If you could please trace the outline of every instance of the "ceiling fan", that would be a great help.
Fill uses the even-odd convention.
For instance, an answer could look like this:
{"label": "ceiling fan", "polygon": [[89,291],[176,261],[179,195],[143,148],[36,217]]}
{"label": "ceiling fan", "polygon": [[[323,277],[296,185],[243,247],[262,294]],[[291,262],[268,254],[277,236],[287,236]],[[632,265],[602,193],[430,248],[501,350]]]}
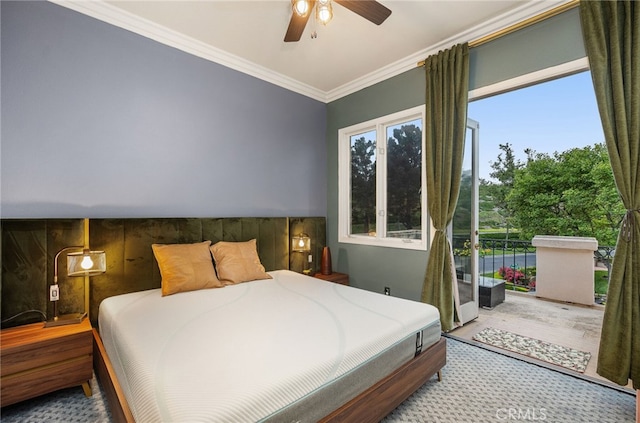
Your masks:
{"label": "ceiling fan", "polygon": [[[316,8],[316,17],[320,22],[324,24],[328,23],[332,16],[331,0],[292,0],[292,5],[293,13],[286,33],[284,39],[285,42],[294,42],[299,41],[309,18],[315,5]],[[371,0],[332,0],[377,25],[383,23],[391,13],[392,11],[377,1]]]}

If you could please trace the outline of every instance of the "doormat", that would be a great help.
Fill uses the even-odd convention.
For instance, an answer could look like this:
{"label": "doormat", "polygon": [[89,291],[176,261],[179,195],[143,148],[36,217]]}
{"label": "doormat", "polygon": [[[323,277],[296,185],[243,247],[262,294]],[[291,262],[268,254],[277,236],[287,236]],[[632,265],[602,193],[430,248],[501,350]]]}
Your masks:
{"label": "doormat", "polygon": [[588,363],[591,357],[591,353],[582,351],[542,341],[505,331],[493,328],[486,328],[473,336],[474,340],[493,346],[527,356],[559,366],[582,373],[584,373]]}

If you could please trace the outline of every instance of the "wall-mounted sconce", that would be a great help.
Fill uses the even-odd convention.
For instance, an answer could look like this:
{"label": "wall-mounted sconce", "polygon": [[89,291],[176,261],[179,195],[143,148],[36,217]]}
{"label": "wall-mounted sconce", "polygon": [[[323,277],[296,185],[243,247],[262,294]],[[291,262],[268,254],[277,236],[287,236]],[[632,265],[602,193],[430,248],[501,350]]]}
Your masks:
{"label": "wall-mounted sconce", "polygon": [[[311,239],[307,234],[301,233],[298,235],[292,237],[292,251],[294,252],[309,253],[311,250]],[[311,255],[309,254],[303,261],[303,273],[307,274],[311,273],[311,268],[307,269],[307,262],[311,263]]]}
{"label": "wall-mounted sconce", "polygon": [[54,280],[52,285],[50,285],[50,301],[54,301],[54,317],[45,323],[45,327],[57,326],[69,324],[80,323],[87,314],[87,309],[82,313],[74,313],[58,316],[57,304],[60,294],[58,283],[58,260],[60,255],[65,252],[71,250],[82,250],[82,252],[71,253],[67,254],[67,272],[68,276],[93,276],[106,272],[106,256],[104,251],[92,251],[83,247],[73,246],[75,247],[65,247],[57,253],[54,259]]}

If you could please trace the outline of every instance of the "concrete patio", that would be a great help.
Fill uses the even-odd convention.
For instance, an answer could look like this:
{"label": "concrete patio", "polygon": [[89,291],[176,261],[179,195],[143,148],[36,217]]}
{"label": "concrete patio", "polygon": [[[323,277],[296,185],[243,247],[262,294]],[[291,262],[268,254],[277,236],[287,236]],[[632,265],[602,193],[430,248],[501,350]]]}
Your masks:
{"label": "concrete patio", "polygon": [[[599,305],[587,306],[541,299],[532,294],[507,291],[505,297],[505,301],[492,309],[480,308],[478,318],[462,327],[451,331],[450,335],[471,341],[474,335],[487,327],[491,327],[508,331],[521,335],[591,353],[591,357],[583,377],[591,378],[608,385],[618,386],[596,374],[599,343],[604,307]],[[582,374],[573,371],[577,376]],[[630,383],[627,387],[632,390]]]}

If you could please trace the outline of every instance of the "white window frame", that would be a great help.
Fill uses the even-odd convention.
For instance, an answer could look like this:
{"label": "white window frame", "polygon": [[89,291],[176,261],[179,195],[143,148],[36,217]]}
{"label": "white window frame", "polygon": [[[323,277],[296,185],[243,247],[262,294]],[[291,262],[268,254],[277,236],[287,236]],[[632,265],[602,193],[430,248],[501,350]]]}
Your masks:
{"label": "white window frame", "polygon": [[469,91],[468,98],[469,102],[491,96],[509,92],[521,88],[538,84],[568,76],[572,74],[590,70],[588,59],[586,56],[585,57],[526,74],[473,90]]}
{"label": "white window frame", "polygon": [[[429,237],[429,220],[426,197],[425,140],[424,134],[425,114],[425,106],[422,105],[340,129],[338,133],[338,141],[339,145],[338,158],[339,167],[338,172],[338,199],[339,207],[338,216],[339,242],[344,243],[387,247],[416,250],[426,250],[430,242]],[[387,177],[386,154],[386,131],[387,127],[416,119],[422,119],[422,151],[421,164],[422,170],[421,183],[422,187],[421,208],[421,240],[386,237],[386,183]],[[351,136],[370,131],[376,131],[376,235],[372,236],[350,233],[351,217]]]}

